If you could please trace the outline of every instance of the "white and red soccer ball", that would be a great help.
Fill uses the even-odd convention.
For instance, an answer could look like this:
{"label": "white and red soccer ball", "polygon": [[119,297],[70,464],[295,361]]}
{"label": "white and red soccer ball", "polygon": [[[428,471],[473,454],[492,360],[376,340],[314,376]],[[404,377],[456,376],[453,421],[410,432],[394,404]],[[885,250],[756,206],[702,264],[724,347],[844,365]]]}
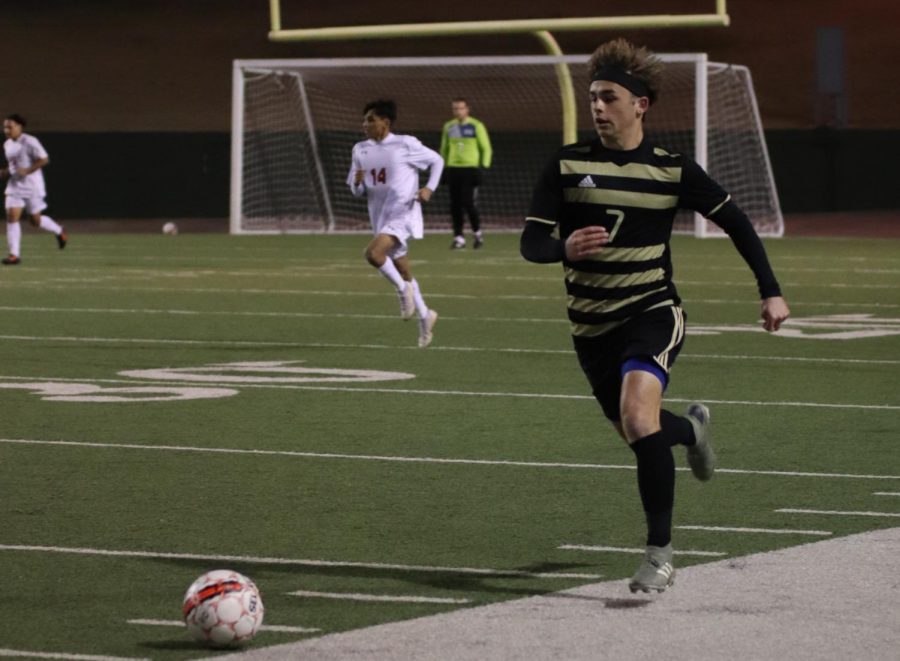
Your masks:
{"label": "white and red soccer ball", "polygon": [[222,569],[205,573],[192,583],[185,594],[183,602],[183,618],[189,634],[195,639],[208,645],[218,647],[237,647],[251,640],[257,633],[262,625],[264,608],[258,588],[250,579],[234,571]]}

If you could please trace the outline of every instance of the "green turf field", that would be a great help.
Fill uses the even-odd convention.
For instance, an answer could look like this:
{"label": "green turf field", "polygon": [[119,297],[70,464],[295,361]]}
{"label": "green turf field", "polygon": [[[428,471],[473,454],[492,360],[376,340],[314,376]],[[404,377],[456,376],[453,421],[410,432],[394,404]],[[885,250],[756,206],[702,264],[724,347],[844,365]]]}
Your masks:
{"label": "green turf field", "polygon": [[[0,270],[1,305],[0,557],[7,596],[0,603],[0,650],[181,660],[204,655],[177,624],[185,588],[203,571],[227,566],[252,576],[263,592],[267,624],[296,629],[261,631],[254,647],[572,587],[584,583],[631,576],[639,556],[564,546],[641,548],[644,533],[631,452],[614,437],[593,400],[571,350],[560,267],[528,264],[518,256],[516,235],[490,235],[483,251],[448,251],[449,237],[435,236],[413,245],[413,267],[429,305],[440,312],[432,348],[416,348],[416,321],[401,322],[395,293],[363,259],[364,235],[270,237],[77,235],[61,253],[47,236],[25,236],[22,265]],[[688,337],[668,392],[669,407],[680,412],[694,398],[709,403],[721,469],[710,483],[700,485],[686,472],[678,473],[675,526],[675,550],[703,552],[676,556],[678,567],[898,524],[900,401],[900,241],[784,239],[766,243],[794,317],[779,337],[757,330],[758,305],[753,277],[728,241],[674,239],[676,276],[689,318]]]}

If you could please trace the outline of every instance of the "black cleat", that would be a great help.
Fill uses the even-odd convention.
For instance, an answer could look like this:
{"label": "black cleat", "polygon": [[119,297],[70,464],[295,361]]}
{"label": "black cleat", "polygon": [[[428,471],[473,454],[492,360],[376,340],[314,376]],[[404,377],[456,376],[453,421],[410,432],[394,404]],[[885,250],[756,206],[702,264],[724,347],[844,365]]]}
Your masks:
{"label": "black cleat", "polygon": [[21,261],[19,257],[15,255],[10,255],[0,260],[5,265],[18,265]]}
{"label": "black cleat", "polygon": [[64,249],[66,247],[68,238],[66,233],[65,228],[61,228],[60,234],[56,235],[56,239],[60,250]]}

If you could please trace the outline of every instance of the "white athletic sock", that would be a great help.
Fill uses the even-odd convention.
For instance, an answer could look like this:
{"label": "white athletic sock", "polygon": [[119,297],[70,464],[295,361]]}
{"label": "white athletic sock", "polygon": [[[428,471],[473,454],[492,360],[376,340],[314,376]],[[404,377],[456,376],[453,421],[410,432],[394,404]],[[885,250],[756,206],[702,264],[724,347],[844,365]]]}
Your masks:
{"label": "white athletic sock", "polygon": [[52,233],[58,235],[62,232],[62,227],[54,221],[51,217],[45,215],[41,215],[40,220],[39,227],[44,230]]}
{"label": "white athletic sock", "polygon": [[15,222],[13,223],[7,223],[7,238],[9,253],[10,255],[19,256],[20,252],[21,227],[19,222]]}
{"label": "white athletic sock", "polygon": [[393,261],[389,258],[387,258],[382,266],[378,270],[395,286],[398,291],[402,291],[405,285],[403,280]]}
{"label": "white athletic sock", "polygon": [[410,282],[413,288],[414,301],[419,318],[425,318],[428,312],[428,308],[421,293],[417,280],[413,278]]}

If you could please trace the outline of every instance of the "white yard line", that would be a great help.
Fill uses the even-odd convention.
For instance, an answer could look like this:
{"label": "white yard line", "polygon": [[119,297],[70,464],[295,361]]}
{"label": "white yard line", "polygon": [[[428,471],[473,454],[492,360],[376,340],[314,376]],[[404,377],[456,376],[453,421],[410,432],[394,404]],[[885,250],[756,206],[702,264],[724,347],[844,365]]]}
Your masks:
{"label": "white yard line", "polygon": [[[898,286],[894,284],[870,284],[848,283],[806,282],[787,281],[785,284],[789,289],[797,290],[809,288],[816,289],[822,288],[826,289],[873,290],[882,290],[886,289],[895,290]],[[679,279],[675,281],[676,286],[689,285],[695,287],[713,287],[726,286],[731,287],[752,286],[752,282],[745,281],[729,281],[691,280]]]}
{"label": "white yard line", "polygon": [[[318,628],[313,628],[296,626],[276,625],[269,625],[263,624],[259,629],[264,632],[268,631],[286,633],[313,633],[322,630]],[[157,626],[184,628],[185,624],[180,620],[139,619],[130,619],[125,622],[134,625]]]}
{"label": "white yard line", "polygon": [[[252,268],[223,270],[215,268],[215,275],[219,277],[226,276],[242,277],[261,276],[274,276],[284,280],[285,278],[317,276],[330,278],[375,279],[382,276],[359,271],[355,264],[345,268],[333,265],[326,267],[305,267],[286,265],[284,269],[276,270]],[[427,276],[430,281],[444,280],[541,282],[558,285],[562,279],[562,269],[543,275],[502,275],[491,273],[428,272]],[[781,283],[795,290],[807,288],[872,289],[877,290],[895,288],[894,284],[875,284],[832,282],[800,282],[793,280],[788,280]],[[746,287],[749,291],[753,286],[752,277],[735,281],[675,279],[676,286],[689,285],[699,287]],[[126,276],[145,275],[150,278],[158,279],[161,271],[142,269],[120,269],[119,272]],[[85,268],[83,269],[55,269],[59,272],[64,271],[79,273],[109,272],[98,268]],[[194,271],[178,271],[177,277],[199,273]],[[201,272],[198,275],[214,275],[210,271]],[[231,262],[233,258],[224,258]],[[153,257],[154,262],[159,258]]]}
{"label": "white yard line", "polygon": [[[278,342],[231,340],[204,340],[149,338],[125,338],[82,336],[43,336],[21,335],[0,335],[0,341],[66,342],[83,343],[139,344],[144,345],[150,344],[196,346],[228,346],[345,349],[400,350],[407,350],[419,353],[419,348],[407,345],[363,344],[307,342]],[[853,364],[898,365],[900,360],[835,358],[823,358],[771,355],[681,353],[679,359],[707,359],[718,360],[794,362],[826,364]],[[573,355],[572,349],[538,349],[498,347],[442,346],[429,347],[429,353],[448,352],[519,353],[549,355]]]}
{"label": "white yard line", "polygon": [[384,595],[357,593],[345,593],[323,592],[303,590],[286,592],[287,595],[308,598],[315,598],[367,602],[406,603],[447,604],[462,604],[471,603],[471,600],[463,598],[452,598],[430,597],[411,595]]}
{"label": "white yard line", "polygon": [[[193,317],[213,316],[218,317],[310,319],[339,319],[396,320],[398,314],[375,314],[328,312],[266,311],[231,310],[201,310],[181,308],[119,308],[23,306],[0,306],[0,311],[57,314],[69,315],[74,313],[83,314],[135,315]],[[455,316],[445,315],[440,318],[446,321],[460,321],[475,323],[555,324],[568,326],[570,322],[562,315],[555,315],[551,317],[485,316]],[[749,324],[735,325],[692,325],[687,328],[688,334],[694,333],[700,335],[716,332],[738,331],[745,332],[764,332],[761,326]],[[897,319],[865,319],[867,325],[884,325],[886,330],[894,329]],[[812,328],[833,328],[836,324],[825,319],[816,324],[811,321],[803,325]],[[785,329],[799,327],[801,319],[787,321]],[[850,325],[844,324],[843,328],[858,328],[860,324],[854,320],[850,320]]]}
{"label": "white yard line", "polygon": [[873,492],[873,495],[882,496],[889,496],[900,497],[900,492]]}
{"label": "white yard line", "polygon": [[[0,443],[27,445],[50,446],[171,452],[186,452],[306,458],[407,463],[425,463],[459,465],[506,466],[533,468],[605,470],[635,470],[634,465],[599,464],[567,462],[535,462],[531,461],[401,456],[305,452],[297,451],[162,445],[27,439],[10,439],[0,438]],[[900,475],[883,475],[840,473],[716,468],[716,474],[758,475],[788,477],[833,478],[889,480],[900,480]],[[684,467],[676,467],[677,471],[686,472],[691,469]]]}
{"label": "white yard line", "polygon": [[[147,315],[251,317],[274,318],[300,318],[398,320],[398,314],[367,314],[326,312],[322,313],[302,312],[205,310],[149,308],[78,308],[19,306],[0,306],[0,311],[61,314],[83,313],[96,314],[124,314]],[[549,318],[491,317],[457,317],[442,315],[441,320],[448,321],[497,322],[518,323],[538,323],[569,324],[568,320],[561,316]]]}
{"label": "white yard line", "polygon": [[[869,264],[876,262],[887,262],[891,264],[900,264],[900,259],[892,256],[868,256],[842,255],[828,258],[829,263],[858,262]],[[677,255],[679,259],[688,262],[695,262],[699,260],[706,260],[714,263],[720,261],[731,261],[732,257],[723,253],[712,254],[692,253],[687,250],[680,250]],[[782,270],[780,266],[805,261],[813,261],[821,264],[822,256],[817,254],[807,255],[792,255],[788,257],[779,258],[774,262],[778,266],[777,271]],[[816,242],[833,243],[835,239],[827,238],[821,238],[806,237],[803,242]]]}
{"label": "white yard line", "polygon": [[392,563],[331,561],[314,559],[300,559],[257,556],[183,553],[177,552],[121,550],[77,547],[66,547],[35,545],[16,545],[0,544],[0,551],[32,552],[66,554],[102,557],[120,557],[201,560],[205,561],[273,565],[343,568],[349,567],[391,571],[401,571],[415,573],[435,573],[522,578],[549,579],[589,579],[602,578],[599,574],[577,573],[530,572],[521,570],[397,564]]}
{"label": "white yard line", "polygon": [[[837,307],[844,308],[858,308],[862,310],[869,308],[887,308],[891,309],[900,308],[900,304],[879,302],[860,302],[856,301],[848,302],[818,301],[795,301],[793,298],[790,303],[795,310],[802,308],[833,308]],[[700,304],[717,305],[722,304],[746,306],[748,301],[745,299],[720,299],[684,297],[683,304],[689,308],[695,304]]]}
{"label": "white yard line", "polygon": [[[476,397],[481,398],[493,397],[504,398],[545,399],[595,401],[591,395],[516,392],[470,391],[423,389],[381,388],[357,386],[321,386],[275,383],[241,383],[240,388],[263,388],[334,392],[362,392],[401,395],[426,395]],[[900,405],[875,405],[863,404],[786,401],[724,400],[703,398],[698,398],[707,404],[750,406],[837,409],[873,410],[900,411]],[[90,379],[31,377],[0,375],[0,380],[35,382],[112,383],[134,386],[162,385],[167,386],[194,386],[197,382],[177,380]],[[204,381],[205,386],[212,387],[235,388],[235,382],[224,382]],[[692,403],[698,399],[666,398],[665,402],[676,403]]]}
{"label": "white yard line", "polygon": [[691,525],[676,525],[675,529],[704,531],[717,532],[729,532],[750,533],[773,534],[801,535],[814,536],[831,536],[833,533],[829,531],[815,530],[800,530],[792,529],[770,528],[734,527]]}
{"label": "white yard line", "polygon": [[726,354],[698,354],[686,353],[678,355],[680,359],[703,359],[726,360],[745,360],[749,362],[767,361],[784,362],[816,363],[821,364],[862,364],[885,365],[900,365],[900,360],[833,358],[821,358],[790,356],[766,355],[762,356],[737,354],[730,355]]}
{"label": "white yard line", "polygon": [[[695,254],[679,250],[676,255],[680,270],[687,271],[696,270],[695,263],[701,259],[708,271],[732,271],[747,274],[747,266],[740,264],[735,265],[730,256]],[[779,272],[844,273],[862,273],[893,274],[900,273],[897,268],[880,268],[834,267],[822,268],[795,266],[788,265],[803,261],[821,261],[821,256],[792,255],[788,263],[776,265]],[[162,260],[183,261],[186,256],[175,254],[163,256],[148,255],[144,252],[127,252],[127,248],[123,249],[117,248],[115,252],[81,247],[79,253],[72,258],[90,259],[114,256],[121,259],[158,262]],[[283,251],[255,247],[246,250],[238,248],[235,252],[252,252],[249,257],[231,255],[218,257],[206,254],[199,254],[191,260],[207,262],[248,263],[271,263],[271,259],[258,255],[269,255],[275,257],[283,257]],[[507,268],[511,266],[534,268],[516,254],[511,256],[495,255],[472,261],[465,258],[456,261],[460,264],[464,263],[468,269],[475,270],[483,266]],[[360,270],[362,264],[350,262],[338,263],[329,258],[306,258],[301,262],[285,264],[287,270],[307,270],[346,269]],[[899,260],[889,257],[836,257],[828,260],[832,263],[849,262],[886,262],[894,265]],[[97,267],[84,266],[61,269],[70,272],[91,272],[101,270]],[[416,263],[422,265],[432,263],[427,260],[417,258]]]}
{"label": "white yard line", "polygon": [[[865,274],[875,274],[880,275],[884,274],[895,275],[900,274],[900,270],[887,268],[883,269],[859,268],[821,268],[779,266],[777,270],[780,273],[784,272],[807,273],[842,273]],[[747,266],[715,266],[711,268],[705,268],[703,272],[708,273],[712,271],[725,271],[746,272]],[[678,270],[690,272],[692,267],[688,266],[683,266]]]}
{"label": "white yard line", "polygon": [[[629,548],[605,546],[594,545],[564,544],[556,547],[561,550],[573,550],[591,552],[606,552],[615,553],[638,554],[642,555],[646,552],[646,548]],[[675,549],[673,554],[683,556],[714,557],[723,557],[729,554],[724,552],[696,550],[687,550]]]}
{"label": "white yard line", "polygon": [[[767,401],[729,400],[723,400],[700,398],[701,401],[707,404],[735,405],[746,406],[781,406],[785,407],[843,409],[880,410],[900,410],[900,405],[871,405],[836,403],[803,402],[795,401]],[[693,403],[697,399],[671,398],[666,397],[664,401],[678,403]]]}
{"label": "white yard line", "polygon": [[791,513],[821,515],[855,516],[878,517],[889,517],[900,518],[900,513],[892,512],[856,511],[830,510],[802,509],[792,508],[781,508],[773,511],[781,513]]}
{"label": "white yard line", "polygon": [[56,652],[45,652],[33,650],[21,650],[0,648],[0,657],[15,657],[28,658],[51,659],[58,659],[78,661],[149,661],[149,659],[137,657],[125,657],[83,654]]}
{"label": "white yard line", "polygon": [[[109,286],[92,283],[84,283],[77,289],[93,291],[105,291],[127,293],[136,291],[184,294],[257,295],[364,297],[389,298],[393,299],[394,295],[389,291],[294,289],[194,287],[124,286]],[[479,301],[502,300],[545,301],[563,301],[565,296],[561,288],[558,292],[541,295],[535,294],[509,294],[484,296],[475,294],[429,292],[429,298],[448,300],[475,300]],[[898,308],[900,304],[877,302],[841,302],[791,300],[793,308],[811,307]],[[24,282],[0,282],[0,288],[6,287],[15,289],[30,288],[45,290],[63,290],[71,292],[73,288],[73,281],[67,280],[63,285],[55,285],[40,281]],[[710,299],[684,298],[687,304],[709,304],[748,305],[747,299]],[[141,279],[152,280],[159,279],[157,274]]]}

